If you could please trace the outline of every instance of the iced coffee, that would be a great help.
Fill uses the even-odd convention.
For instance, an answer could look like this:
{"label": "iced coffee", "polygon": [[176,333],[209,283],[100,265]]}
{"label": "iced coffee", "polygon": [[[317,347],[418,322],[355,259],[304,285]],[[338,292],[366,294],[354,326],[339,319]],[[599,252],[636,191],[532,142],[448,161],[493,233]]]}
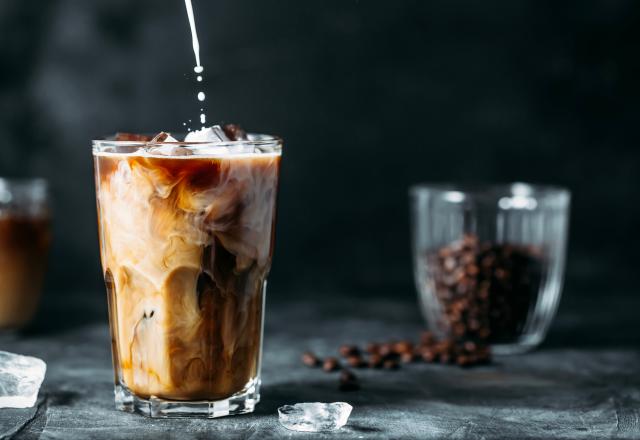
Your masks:
{"label": "iced coffee", "polygon": [[122,409],[158,416],[202,414],[210,417],[252,411],[258,397],[265,286],[272,258],[281,144],[278,138],[259,135],[247,135],[238,126],[210,127],[188,136],[182,143],[164,132],[152,139],[137,135],[120,135],[113,140],[94,141],[94,153],[101,256],[109,301],[117,405]]}
{"label": "iced coffee", "polygon": [[40,179],[16,180],[0,179],[0,328],[22,328],[30,322],[36,312],[42,289],[50,240],[49,217],[49,210],[47,205],[46,182]]}

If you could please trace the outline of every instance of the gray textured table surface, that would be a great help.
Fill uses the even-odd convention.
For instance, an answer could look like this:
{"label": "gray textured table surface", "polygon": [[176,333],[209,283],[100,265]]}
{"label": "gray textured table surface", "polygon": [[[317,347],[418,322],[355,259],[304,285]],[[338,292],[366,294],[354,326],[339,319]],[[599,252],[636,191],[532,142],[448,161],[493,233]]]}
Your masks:
{"label": "gray textured table surface", "polygon": [[24,335],[0,335],[0,349],[38,356],[48,363],[48,371],[36,408],[21,410],[0,410],[0,430],[2,437],[55,439],[94,438],[327,438],[331,435],[295,433],[282,428],[277,421],[277,407],[283,404],[307,401],[348,401],[355,407],[347,426],[332,436],[345,439],[410,438],[640,438],[640,355],[636,314],[638,300],[618,303],[615,311],[603,312],[597,305],[579,312],[560,314],[547,343],[536,352],[516,357],[499,358],[494,365],[470,369],[448,366],[417,364],[392,372],[367,370],[360,373],[362,387],[361,391],[345,393],[337,390],[337,375],[306,368],[299,362],[300,352],[309,347],[320,354],[332,354],[340,343],[415,336],[422,326],[415,304],[359,300],[337,304],[319,297],[318,301],[268,306],[263,375],[262,401],[254,414],[210,420],[177,419],[156,420],[114,411],[108,328],[104,323],[90,323],[61,331]]}

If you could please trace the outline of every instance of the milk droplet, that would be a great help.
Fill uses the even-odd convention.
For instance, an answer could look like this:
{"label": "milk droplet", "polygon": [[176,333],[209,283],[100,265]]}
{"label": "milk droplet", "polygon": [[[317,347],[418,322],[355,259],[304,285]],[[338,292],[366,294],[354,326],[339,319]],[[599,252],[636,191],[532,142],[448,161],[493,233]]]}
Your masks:
{"label": "milk droplet", "polygon": [[205,100],[205,96],[204,92],[199,92],[197,96],[199,101],[203,101]]}
{"label": "milk droplet", "polygon": [[206,120],[206,118],[205,114],[201,114],[200,117],[200,122],[203,124],[205,124]]}
{"label": "milk droplet", "polygon": [[197,77],[197,81],[200,82],[202,82],[203,79],[202,76],[198,75]]}
{"label": "milk droplet", "polygon": [[204,69],[203,66],[199,66],[201,65],[194,67],[194,71],[197,73],[202,73]]}

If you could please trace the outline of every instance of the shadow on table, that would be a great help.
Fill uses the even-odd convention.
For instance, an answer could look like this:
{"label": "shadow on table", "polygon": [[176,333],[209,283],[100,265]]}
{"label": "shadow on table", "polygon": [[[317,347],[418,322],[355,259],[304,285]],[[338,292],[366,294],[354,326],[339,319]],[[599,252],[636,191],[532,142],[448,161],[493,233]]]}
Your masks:
{"label": "shadow on table", "polygon": [[[263,398],[256,410],[256,414],[275,414],[279,406],[301,402],[326,402],[345,401],[357,408],[385,407],[389,409],[404,409],[418,411],[429,405],[450,405],[454,407],[469,407],[481,412],[483,408],[502,408],[516,411],[521,408],[547,410],[555,408],[566,409],[566,405],[583,405],[588,408],[600,405],[610,406],[615,395],[614,387],[621,384],[635,389],[640,386],[640,378],[637,374],[625,373],[619,369],[597,372],[596,379],[593,371],[581,371],[580,366],[587,363],[588,354],[577,352],[574,358],[564,356],[563,365],[555,365],[553,360],[556,355],[553,351],[524,366],[504,365],[494,365],[465,370],[454,366],[410,365],[402,371],[385,373],[375,372],[372,376],[366,371],[361,372],[362,390],[344,393],[337,389],[337,377],[332,381],[323,380],[288,382],[263,386],[261,394]],[[630,359],[618,359],[622,363]],[[594,393],[594,387],[602,392]]]}

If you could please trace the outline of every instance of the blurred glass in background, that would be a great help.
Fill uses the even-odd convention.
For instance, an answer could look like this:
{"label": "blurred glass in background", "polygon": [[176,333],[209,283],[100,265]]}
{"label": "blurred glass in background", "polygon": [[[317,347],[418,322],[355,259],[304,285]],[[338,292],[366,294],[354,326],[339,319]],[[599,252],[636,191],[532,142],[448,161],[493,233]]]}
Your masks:
{"label": "blurred glass in background", "polygon": [[51,236],[50,231],[50,214],[47,183],[44,179],[8,179],[0,178],[0,328],[22,328],[30,322],[36,312],[41,294]]}

